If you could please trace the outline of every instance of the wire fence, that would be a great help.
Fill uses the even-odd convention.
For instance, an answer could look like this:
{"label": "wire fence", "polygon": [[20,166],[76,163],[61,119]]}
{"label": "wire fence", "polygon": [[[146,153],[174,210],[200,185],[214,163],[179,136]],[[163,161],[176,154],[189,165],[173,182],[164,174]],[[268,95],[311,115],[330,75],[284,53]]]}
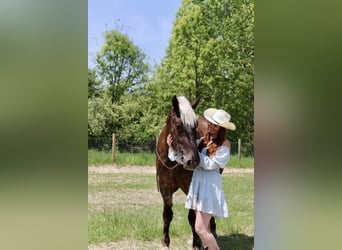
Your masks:
{"label": "wire fence", "polygon": [[[115,151],[124,152],[134,153],[149,152],[154,153],[156,149],[156,142],[157,138],[152,138],[143,142],[138,143],[124,138],[117,137],[114,141],[114,145]],[[113,137],[107,137],[103,138],[95,137],[88,137],[88,149],[91,149],[101,151],[108,151],[106,152],[112,151],[113,147]],[[239,153],[243,156],[254,156],[254,142],[245,141],[241,140],[240,143],[237,141],[231,141],[231,154],[239,154]]]}
{"label": "wire fence", "polygon": [[[152,138],[143,142],[139,143],[129,140],[128,140],[124,138],[116,137],[115,140],[115,146],[114,144],[115,149],[121,152],[139,153],[142,152],[155,152],[156,146],[156,139]],[[113,138],[111,137],[100,138],[98,137],[88,137],[88,149],[92,149],[100,151],[111,151],[113,147]]]}

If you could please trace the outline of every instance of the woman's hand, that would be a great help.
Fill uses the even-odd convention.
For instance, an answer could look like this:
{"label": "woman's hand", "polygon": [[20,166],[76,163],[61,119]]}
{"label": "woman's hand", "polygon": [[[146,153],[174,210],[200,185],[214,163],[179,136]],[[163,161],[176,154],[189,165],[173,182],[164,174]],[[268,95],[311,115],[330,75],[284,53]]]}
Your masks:
{"label": "woman's hand", "polygon": [[174,152],[175,152],[175,151],[172,145],[173,141],[173,138],[171,134],[168,134],[167,139],[167,143],[170,149]]}

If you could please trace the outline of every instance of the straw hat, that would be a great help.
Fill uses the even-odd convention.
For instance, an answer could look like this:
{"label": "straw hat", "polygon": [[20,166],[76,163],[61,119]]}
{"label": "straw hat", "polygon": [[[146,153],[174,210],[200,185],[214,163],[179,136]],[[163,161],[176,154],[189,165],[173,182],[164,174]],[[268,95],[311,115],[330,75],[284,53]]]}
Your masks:
{"label": "straw hat", "polygon": [[210,108],[206,110],[205,110],[203,115],[207,120],[213,124],[226,128],[231,130],[235,130],[236,129],[235,124],[230,122],[230,120],[231,116],[225,111],[221,109]]}

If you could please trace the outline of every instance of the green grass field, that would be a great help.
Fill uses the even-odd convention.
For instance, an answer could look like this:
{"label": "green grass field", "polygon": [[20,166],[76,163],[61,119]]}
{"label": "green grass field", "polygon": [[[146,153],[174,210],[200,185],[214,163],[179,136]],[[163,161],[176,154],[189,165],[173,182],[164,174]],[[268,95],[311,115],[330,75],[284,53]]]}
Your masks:
{"label": "green grass field", "polygon": [[[97,246],[105,245],[104,249],[160,249],[162,232],[162,199],[157,190],[155,174],[122,173],[118,174],[89,174],[88,181],[88,241],[91,249],[103,249]],[[242,173],[237,174],[222,174],[222,180],[229,209],[229,217],[216,220],[217,224],[218,242],[222,249],[241,249],[252,250],[254,245],[254,179],[253,173]],[[187,211],[184,207],[185,195],[180,190],[174,194],[173,203],[174,217],[170,227],[171,249],[191,249],[191,246],[187,243],[191,235],[191,230],[187,220]]]}
{"label": "green grass field", "polygon": [[[126,153],[116,152],[114,162],[112,161],[112,157],[111,152],[106,152],[94,150],[88,150],[88,165],[93,165],[112,164],[124,166],[126,165],[149,166],[155,166],[155,153]],[[237,155],[232,155],[230,160],[227,166],[237,168],[254,168],[254,157],[241,157],[241,160],[238,159]]]}

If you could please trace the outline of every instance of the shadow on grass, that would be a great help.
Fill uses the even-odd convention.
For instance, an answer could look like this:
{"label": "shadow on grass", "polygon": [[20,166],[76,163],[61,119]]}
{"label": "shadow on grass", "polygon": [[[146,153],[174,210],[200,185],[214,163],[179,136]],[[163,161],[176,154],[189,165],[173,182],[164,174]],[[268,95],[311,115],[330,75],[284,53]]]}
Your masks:
{"label": "shadow on grass", "polygon": [[217,241],[221,249],[222,250],[253,250],[254,248],[254,236],[250,236],[243,234],[233,234],[231,235],[224,235],[218,236]]}

